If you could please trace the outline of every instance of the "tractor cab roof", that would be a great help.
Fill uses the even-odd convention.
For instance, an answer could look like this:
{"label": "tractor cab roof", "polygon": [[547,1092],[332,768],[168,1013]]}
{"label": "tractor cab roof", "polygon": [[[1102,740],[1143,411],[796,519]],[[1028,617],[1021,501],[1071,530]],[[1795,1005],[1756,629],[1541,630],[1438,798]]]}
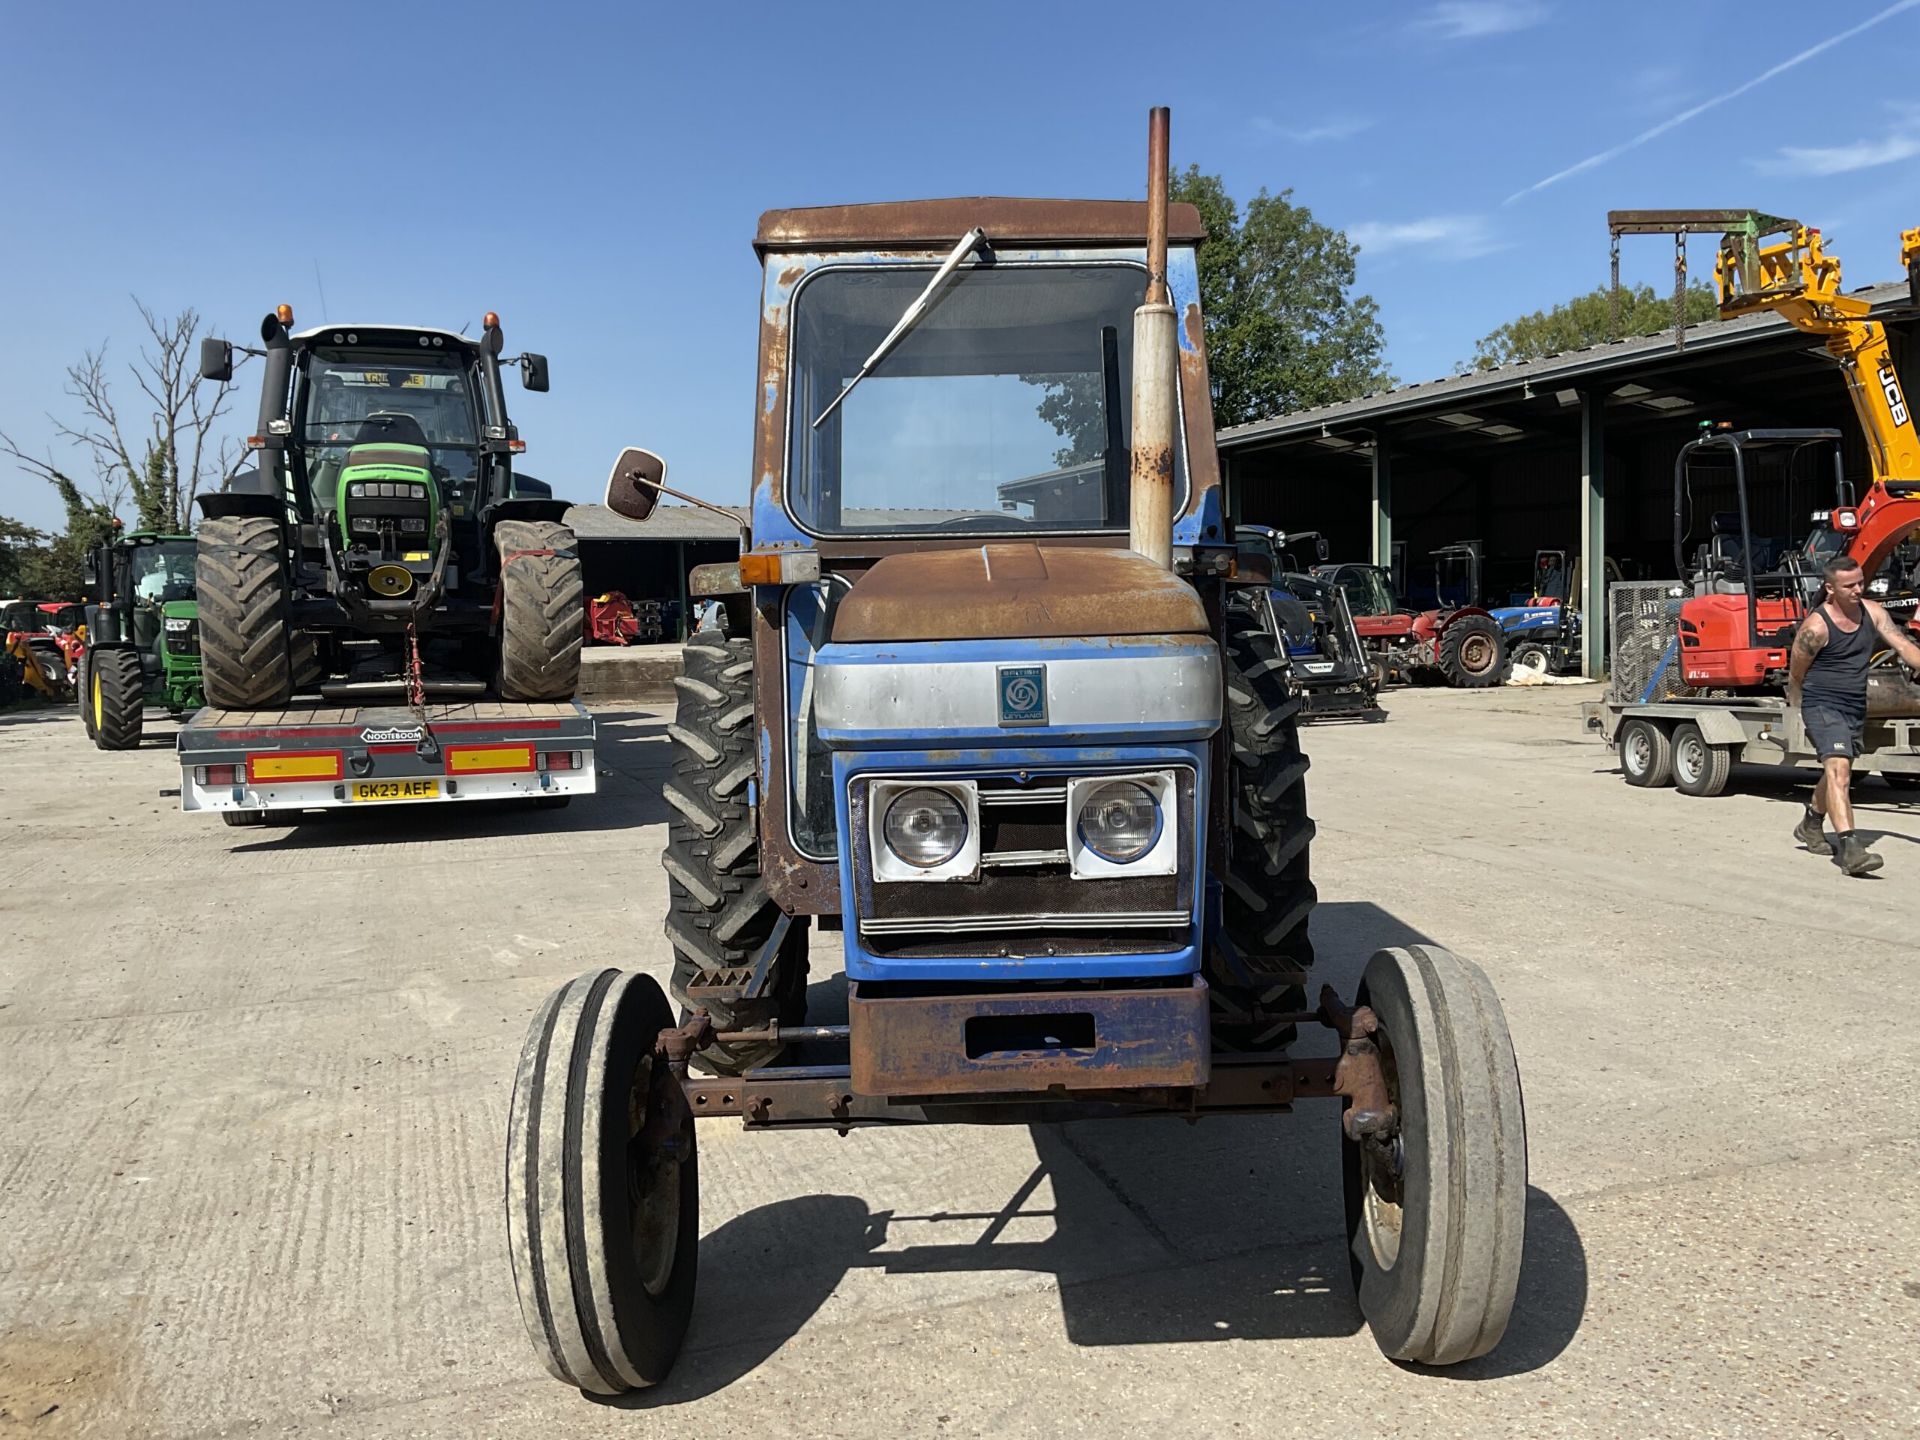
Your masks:
{"label": "tractor cab roof", "polygon": [[[761,216],[754,246],[763,259],[769,252],[949,247],[971,228],[978,226],[993,244],[1145,244],[1148,206],[1142,201],[1080,200],[991,197],[952,198],[771,210]],[[1207,236],[1195,206],[1175,203],[1168,208],[1169,241],[1197,243]]]}
{"label": "tractor cab roof", "polygon": [[457,348],[464,352],[478,351],[479,339],[440,328],[389,324],[362,324],[340,323],[313,327],[291,334],[289,338],[296,346],[339,345],[359,349],[404,350]]}

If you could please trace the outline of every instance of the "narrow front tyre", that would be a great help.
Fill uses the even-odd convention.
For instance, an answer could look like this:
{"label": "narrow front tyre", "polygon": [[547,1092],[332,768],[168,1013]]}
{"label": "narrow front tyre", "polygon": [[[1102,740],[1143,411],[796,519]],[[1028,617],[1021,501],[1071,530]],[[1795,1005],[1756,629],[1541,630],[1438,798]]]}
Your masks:
{"label": "narrow front tyre", "polygon": [[674,1023],[665,995],[651,977],[608,969],[582,975],[550,995],[533,1020],[523,1047],[512,1097],[507,1151],[506,1202],[509,1250],[523,1321],[536,1354],[555,1377],[588,1392],[611,1395],[656,1384],[667,1376],[684,1338],[694,1299],[699,1229],[695,1127],[677,1076],[655,1048],[658,1035]]}
{"label": "narrow front tyre", "polygon": [[1436,946],[1378,951],[1365,966],[1357,1004],[1372,1008],[1379,1027],[1374,1038],[1396,1123],[1388,1133],[1342,1140],[1351,1261],[1361,1310],[1382,1352],[1392,1358],[1439,1367],[1487,1354],[1502,1339],[1519,1281],[1525,1227],[1527,1150],[1520,1081],[1502,1009],[1491,984],[1476,966]]}

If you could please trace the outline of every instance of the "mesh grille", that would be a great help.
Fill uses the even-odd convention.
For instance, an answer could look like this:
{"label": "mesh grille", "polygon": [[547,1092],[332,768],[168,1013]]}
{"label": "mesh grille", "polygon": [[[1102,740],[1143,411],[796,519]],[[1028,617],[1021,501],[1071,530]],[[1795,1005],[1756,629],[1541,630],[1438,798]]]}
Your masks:
{"label": "mesh grille", "polygon": [[1685,595],[1685,586],[1673,581],[1617,582],[1608,587],[1608,614],[1611,643],[1609,699],[1620,702],[1672,699],[1701,693],[1683,684],[1677,652],[1668,660],[1669,647],[1675,643],[1678,609]]}

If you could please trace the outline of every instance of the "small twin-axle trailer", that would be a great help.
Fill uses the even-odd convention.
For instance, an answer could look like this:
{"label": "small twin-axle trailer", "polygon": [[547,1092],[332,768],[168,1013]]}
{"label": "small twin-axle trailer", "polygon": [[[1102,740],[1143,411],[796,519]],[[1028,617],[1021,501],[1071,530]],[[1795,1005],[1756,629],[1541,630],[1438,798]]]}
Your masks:
{"label": "small twin-axle trailer", "polygon": [[176,744],[181,766],[181,804],[184,811],[218,811],[228,825],[261,824],[302,810],[523,798],[538,806],[555,807],[595,790],[595,722],[578,700],[546,703],[480,702],[401,706],[334,706],[321,702],[263,711],[202,708],[182,727]]}

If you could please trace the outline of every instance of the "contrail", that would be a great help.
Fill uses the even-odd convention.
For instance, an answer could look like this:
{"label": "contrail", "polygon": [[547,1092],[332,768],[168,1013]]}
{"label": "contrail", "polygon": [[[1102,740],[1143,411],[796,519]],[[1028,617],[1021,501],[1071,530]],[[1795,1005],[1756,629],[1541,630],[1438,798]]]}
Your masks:
{"label": "contrail", "polygon": [[1920,0],[1899,0],[1893,4],[1850,28],[1796,54],[1732,89],[1684,111],[1637,135],[1628,141],[1588,157],[1509,196],[1503,203],[1507,205],[1567,178],[1597,167],[1741,95],[1773,78],[1917,5]]}

